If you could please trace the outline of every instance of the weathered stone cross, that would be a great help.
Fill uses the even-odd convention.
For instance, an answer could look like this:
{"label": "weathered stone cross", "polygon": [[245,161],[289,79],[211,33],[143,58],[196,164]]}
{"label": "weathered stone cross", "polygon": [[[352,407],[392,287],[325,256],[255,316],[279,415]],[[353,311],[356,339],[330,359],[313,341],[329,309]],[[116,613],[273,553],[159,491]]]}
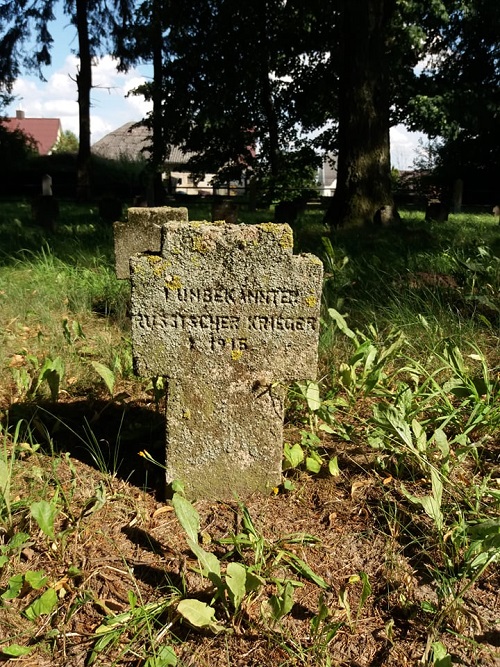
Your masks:
{"label": "weathered stone cross", "polygon": [[247,496],[255,491],[268,492],[281,482],[284,382],[316,377],[319,318],[323,271],[321,262],[312,255],[292,255],[293,238],[289,225],[262,224],[253,226],[197,222],[170,222],[162,226],[161,252],[134,255],[130,261],[132,292],[132,334],[135,369],[142,377],[164,376],[168,379],[166,429],[166,453],[167,483],[180,478],[191,497],[208,497],[222,499]]}

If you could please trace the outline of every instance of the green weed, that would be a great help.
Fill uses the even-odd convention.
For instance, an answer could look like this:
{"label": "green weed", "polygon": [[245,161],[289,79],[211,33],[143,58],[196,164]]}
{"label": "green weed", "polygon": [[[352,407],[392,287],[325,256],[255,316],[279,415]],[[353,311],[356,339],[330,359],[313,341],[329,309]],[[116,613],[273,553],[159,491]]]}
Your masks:
{"label": "green weed", "polygon": [[[194,643],[226,641],[227,663],[231,665],[230,643],[246,635],[280,650],[275,664],[331,666],[346,657],[336,655],[338,634],[350,633],[354,647],[370,605],[384,618],[378,649],[392,651],[406,631],[417,647],[423,632],[422,664],[446,667],[465,656],[454,657],[460,638],[481,655],[473,634],[482,634],[472,600],[484,581],[495,580],[500,550],[497,438],[500,421],[499,393],[498,294],[500,275],[497,228],[484,217],[463,214],[441,225],[423,225],[415,214],[405,213],[402,228],[373,235],[340,230],[325,240],[320,210],[305,214],[296,241],[324,258],[326,277],[322,315],[320,381],[301,380],[290,389],[288,415],[300,434],[284,446],[285,496],[298,515],[310,495],[316,526],[335,525],[336,503],[347,503],[369,540],[374,525],[388,532],[386,546],[412,583],[385,592],[368,564],[347,571],[347,577],[319,575],[306,560],[319,541],[311,534],[296,531],[271,540],[244,503],[235,503],[234,520],[221,538],[213,539],[204,532],[196,509],[177,488],[172,505],[187,539],[187,550],[171,557],[182,564],[177,582],[143,600],[141,579],[127,563],[121,576],[130,578],[128,598],[114,610],[91,585],[97,566],[82,577],[74,561],[93,515],[119,503],[114,475],[122,463],[87,423],[83,435],[67,432],[87,449],[104,478],[90,488],[81,505],[74,504],[82,489],[69,456],[55,454],[52,429],[32,419],[50,454],[43,466],[26,422],[8,428],[6,413],[0,429],[0,562],[2,615],[20,631],[2,638],[2,658],[19,658],[42,649],[60,658],[60,648],[72,642],[67,629],[81,610],[99,612],[82,641],[89,649],[88,664],[123,664],[133,661],[149,667],[204,661],[204,654],[187,657]],[[146,389],[152,408],[161,409],[166,381],[159,377],[149,385],[133,380],[128,310],[129,286],[114,279],[111,230],[101,227],[91,206],[76,210],[64,204],[64,222],[49,243],[29,221],[29,204],[6,205],[0,213],[0,394],[2,411],[12,403],[64,400],[64,405],[81,396],[105,395],[106,402],[95,418],[127,396],[142,401]],[[357,498],[353,470],[366,481],[366,497]],[[269,211],[260,211],[248,218],[242,209],[241,218],[252,223],[269,220]],[[139,517],[126,505],[117,520],[132,524]],[[201,202],[190,218],[209,218],[208,204]],[[294,489],[295,469],[308,471],[304,484]],[[117,441],[128,414],[116,424]],[[429,588],[412,591],[424,579]],[[55,418],[54,430],[64,425]]]}
{"label": "green weed", "polygon": [[[344,611],[347,623],[349,625],[351,632],[355,632],[360,616],[362,610],[368,598],[372,594],[372,589],[367,574],[364,572],[360,572],[359,574],[351,575],[348,580],[347,585],[341,588],[338,598],[339,602],[339,605]],[[361,591],[355,616],[353,616],[349,599],[349,592],[352,587],[361,582]]]}

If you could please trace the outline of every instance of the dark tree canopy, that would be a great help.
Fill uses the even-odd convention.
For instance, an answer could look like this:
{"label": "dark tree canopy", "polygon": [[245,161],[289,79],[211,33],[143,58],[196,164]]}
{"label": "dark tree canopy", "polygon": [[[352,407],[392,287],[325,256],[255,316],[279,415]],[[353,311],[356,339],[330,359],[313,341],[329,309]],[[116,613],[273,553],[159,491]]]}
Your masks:
{"label": "dark tree canopy", "polygon": [[333,0],[311,3],[263,1],[255,3],[223,0],[197,1],[186,7],[173,6],[163,15],[169,43],[162,72],[163,94],[159,112],[163,120],[163,140],[166,145],[179,145],[198,154],[192,165],[194,171],[213,171],[215,165],[226,165],[225,175],[240,173],[243,168],[251,165],[257,174],[267,174],[271,197],[286,177],[288,154],[296,152],[310,165],[314,158],[313,148],[337,152],[339,171],[337,197],[328,215],[337,224],[354,224],[370,220],[379,206],[392,203],[389,133],[391,123],[410,121],[414,129],[426,129],[424,111],[428,76],[419,72],[416,66],[442,42],[442,35],[453,41],[451,23],[458,0],[432,0],[424,5],[417,0]]}
{"label": "dark tree canopy", "polygon": [[[162,11],[166,48],[161,76],[161,100],[153,111],[152,125],[160,112],[165,145],[182,145],[186,151],[195,152],[197,157],[192,163],[193,172],[200,173],[214,170],[214,165],[224,165],[224,177],[239,175],[247,166],[268,175],[271,190],[278,186],[285,161],[284,155],[297,148],[304,154],[303,142],[298,142],[300,115],[299,104],[308,111],[309,119],[304,112],[303,128],[308,123],[314,128],[319,124],[312,119],[324,114],[312,103],[308,106],[305,100],[312,101],[313,76],[299,78],[298,74],[306,69],[302,61],[306,41],[313,42],[319,20],[312,9],[306,10],[297,2],[282,3],[276,0],[255,3],[221,0],[206,2],[195,0],[186,7],[174,6]],[[145,91],[152,100],[156,88],[157,75],[155,70],[155,80]],[[259,163],[255,159],[255,147],[259,148]],[[307,69],[312,72],[312,64]]]}
{"label": "dark tree canopy", "polygon": [[498,176],[500,169],[500,4],[495,0],[470,0],[465,3],[456,3],[450,14],[448,23],[440,32],[439,36],[429,50],[430,59],[422,78],[425,93],[415,99],[415,125],[434,137],[439,136],[445,139],[438,153],[438,174],[449,182],[459,177],[471,185],[486,200],[499,196],[498,189]]}
{"label": "dark tree canopy", "polygon": [[[2,103],[6,103],[14,82],[24,68],[35,69],[40,72],[43,65],[49,65],[51,61],[50,50],[53,40],[47,27],[54,18],[53,13],[53,0],[4,0],[0,6],[0,93],[3,97]],[[36,45],[34,49],[26,50],[23,46],[30,41]]]}
{"label": "dark tree canopy", "polygon": [[[408,127],[446,138],[440,161],[454,164],[457,170],[499,162],[499,46],[500,2],[493,0],[315,0],[305,3],[299,0],[193,0],[189,3],[174,3],[169,0],[145,0],[134,4],[132,0],[64,0],[64,11],[78,31],[79,68],[77,78],[80,109],[79,194],[83,198],[89,195],[90,117],[90,92],[92,85],[92,59],[107,51],[117,56],[123,69],[140,60],[153,63],[154,76],[141,91],[153,101],[153,111],[146,121],[153,130],[151,181],[154,190],[170,145],[197,154],[191,165],[195,175],[222,167],[221,178],[234,177],[251,168],[255,177],[265,183],[270,197],[280,196],[291,172],[313,168],[319,150],[338,153],[338,189],[328,217],[336,224],[357,224],[372,219],[375,209],[391,202],[389,126],[403,121]],[[50,61],[52,7],[57,0],[6,0],[0,9],[0,93],[8,94],[13,81],[24,66],[39,67]],[[23,45],[36,34],[38,47],[28,58],[23,55]],[[155,191],[151,200],[158,203]]]}
{"label": "dark tree canopy", "polygon": [[23,165],[28,157],[36,154],[36,146],[34,141],[19,130],[8,129],[2,124],[0,124],[0,154],[2,157],[2,170],[12,170]]}

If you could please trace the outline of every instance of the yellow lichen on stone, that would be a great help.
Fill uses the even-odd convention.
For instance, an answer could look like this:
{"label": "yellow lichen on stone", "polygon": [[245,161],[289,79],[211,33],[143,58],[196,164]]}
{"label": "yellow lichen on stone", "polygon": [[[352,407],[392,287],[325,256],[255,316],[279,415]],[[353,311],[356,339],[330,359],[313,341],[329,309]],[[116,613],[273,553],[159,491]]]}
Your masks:
{"label": "yellow lichen on stone", "polygon": [[305,298],[305,302],[307,306],[313,308],[315,307],[317,303],[317,299],[315,295],[310,295]]}
{"label": "yellow lichen on stone", "polygon": [[177,274],[173,276],[167,276],[167,279],[165,283],[165,287],[168,289],[179,289],[182,287],[182,283],[180,278]]}
{"label": "yellow lichen on stone", "polygon": [[200,253],[204,254],[210,252],[213,248],[213,243],[210,243],[208,239],[206,239],[203,235],[199,235],[193,238],[193,250]]}
{"label": "yellow lichen on stone", "polygon": [[217,220],[212,222],[212,224],[215,226],[222,226],[226,224],[226,221],[224,220]]}
{"label": "yellow lichen on stone", "polygon": [[232,350],[231,356],[234,361],[238,361],[243,355],[243,351],[241,350]]}
{"label": "yellow lichen on stone", "polygon": [[161,277],[165,272],[167,267],[167,263],[158,255],[148,255],[147,258],[148,263],[151,267],[153,274],[157,277]]}
{"label": "yellow lichen on stone", "polygon": [[291,229],[286,225],[278,224],[269,222],[257,225],[258,228],[267,233],[270,233],[274,235],[278,241],[280,246],[285,249],[293,248],[293,233]]}
{"label": "yellow lichen on stone", "polygon": [[276,233],[276,224],[271,222],[267,222],[269,223],[261,223],[257,225],[258,228],[263,230],[264,232],[277,234]]}
{"label": "yellow lichen on stone", "polygon": [[184,419],[189,420],[191,419],[191,412],[189,408],[186,408],[183,412],[183,417]]}
{"label": "yellow lichen on stone", "polygon": [[137,264],[136,264],[132,267],[132,271],[135,275],[139,275],[144,274],[144,270],[142,266]]}
{"label": "yellow lichen on stone", "polygon": [[285,228],[279,241],[281,247],[285,249],[292,248],[293,248],[293,234],[291,230],[292,229],[287,229]]}

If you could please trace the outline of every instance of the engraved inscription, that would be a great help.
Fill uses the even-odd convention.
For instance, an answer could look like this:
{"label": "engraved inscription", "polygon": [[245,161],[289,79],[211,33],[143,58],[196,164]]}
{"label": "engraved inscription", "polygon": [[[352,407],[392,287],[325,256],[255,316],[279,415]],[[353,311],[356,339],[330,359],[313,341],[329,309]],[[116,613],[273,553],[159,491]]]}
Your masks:
{"label": "engraved inscription", "polygon": [[135,315],[133,319],[136,326],[143,330],[157,329],[161,330],[174,329],[185,331],[208,330],[217,332],[234,331],[242,329],[250,332],[307,331],[316,331],[318,327],[318,320],[313,317],[290,317],[266,315],[253,315],[242,318],[238,316],[206,314],[200,315],[189,315],[180,313],[172,314],[155,314],[147,315],[143,314]]}
{"label": "engraved inscription", "polygon": [[282,306],[297,306],[299,299],[299,291],[286,289],[256,289],[247,287],[239,288],[194,288],[185,287],[177,289],[165,289],[166,300],[170,302],[187,303],[245,305],[260,305],[281,307]]}
{"label": "engraved inscription", "polygon": [[252,331],[305,331],[309,330],[316,331],[318,324],[317,319],[312,317],[308,318],[304,317],[289,317],[262,315],[257,315],[248,317],[248,328]]}
{"label": "engraved inscription", "polygon": [[228,330],[234,330],[239,328],[240,319],[238,316],[206,314],[200,315],[190,315],[179,313],[171,314],[153,314],[149,315],[141,314],[134,316],[134,324],[143,330],[150,330],[155,329],[164,330],[168,329],[189,330],[210,330],[218,332]]}
{"label": "engraved inscription", "polygon": [[246,338],[218,338],[212,337],[210,346],[212,351],[216,351],[221,350],[225,348],[229,349],[233,351],[243,351],[249,348],[248,342]]}

